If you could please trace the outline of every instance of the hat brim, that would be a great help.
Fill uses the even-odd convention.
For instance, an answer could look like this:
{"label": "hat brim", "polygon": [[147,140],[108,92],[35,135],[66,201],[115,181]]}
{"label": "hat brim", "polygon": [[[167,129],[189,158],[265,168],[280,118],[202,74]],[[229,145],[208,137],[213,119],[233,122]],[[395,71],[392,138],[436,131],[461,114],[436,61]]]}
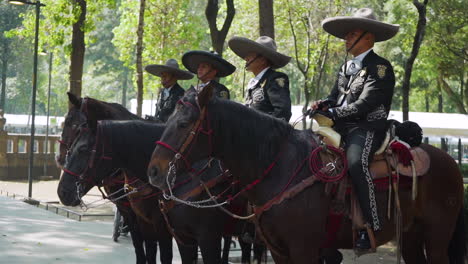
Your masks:
{"label": "hat brim", "polygon": [[236,67],[230,63],[219,56],[210,52],[202,51],[190,51],[185,53],[182,57],[182,62],[185,67],[192,73],[197,74],[199,64],[204,62],[212,65],[217,71],[216,77],[225,77],[231,75],[236,69]]}
{"label": "hat brim", "polygon": [[375,37],[375,42],[385,41],[395,36],[399,29],[399,25],[386,23],[371,19],[356,17],[340,16],[338,17],[334,17],[323,20],[322,25],[324,30],[332,35],[341,39],[345,39],[346,34],[353,30],[357,29],[361,29],[372,33]]}
{"label": "hat brim", "polygon": [[179,80],[188,80],[192,79],[194,75],[190,72],[164,65],[160,65],[152,64],[154,65],[149,65],[145,66],[145,70],[149,73],[156,76],[161,77],[162,73],[167,72],[172,74]]}
{"label": "hat brim", "polygon": [[235,54],[244,59],[249,53],[255,53],[259,54],[268,59],[272,63],[271,67],[275,69],[284,67],[286,65],[290,62],[291,58],[272,49],[266,47],[254,41],[247,38],[241,37],[233,37],[228,41],[228,45]]}

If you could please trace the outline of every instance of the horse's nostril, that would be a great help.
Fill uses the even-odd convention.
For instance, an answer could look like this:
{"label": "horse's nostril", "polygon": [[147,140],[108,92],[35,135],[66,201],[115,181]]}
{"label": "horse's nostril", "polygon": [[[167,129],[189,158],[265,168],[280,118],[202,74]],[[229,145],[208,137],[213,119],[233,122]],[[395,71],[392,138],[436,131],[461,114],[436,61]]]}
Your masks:
{"label": "horse's nostril", "polygon": [[154,165],[151,169],[150,176],[154,177],[157,176],[158,172],[158,170]]}

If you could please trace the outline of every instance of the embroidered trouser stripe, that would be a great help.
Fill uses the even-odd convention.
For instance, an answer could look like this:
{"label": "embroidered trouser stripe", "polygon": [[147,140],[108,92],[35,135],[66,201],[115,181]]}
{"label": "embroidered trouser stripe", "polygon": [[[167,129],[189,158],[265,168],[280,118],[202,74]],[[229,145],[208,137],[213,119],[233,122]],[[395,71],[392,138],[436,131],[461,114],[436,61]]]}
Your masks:
{"label": "embroidered trouser stripe", "polygon": [[374,131],[367,131],[365,144],[364,147],[361,158],[362,164],[362,169],[365,175],[368,186],[369,192],[369,201],[371,210],[372,218],[373,230],[380,230],[380,223],[377,210],[377,204],[375,196],[375,191],[373,181],[369,171],[369,156],[371,152],[374,135]]}
{"label": "embroidered trouser stripe", "polygon": [[374,153],[381,143],[383,135],[375,132],[360,128],[356,128],[354,129],[350,129],[345,135],[346,149],[346,153],[349,164],[349,173],[351,177],[356,195],[358,199],[364,218],[369,225],[372,225],[374,230],[378,230],[382,228],[378,217],[377,206],[375,194],[375,190],[371,175],[369,171],[369,162],[372,160]]}

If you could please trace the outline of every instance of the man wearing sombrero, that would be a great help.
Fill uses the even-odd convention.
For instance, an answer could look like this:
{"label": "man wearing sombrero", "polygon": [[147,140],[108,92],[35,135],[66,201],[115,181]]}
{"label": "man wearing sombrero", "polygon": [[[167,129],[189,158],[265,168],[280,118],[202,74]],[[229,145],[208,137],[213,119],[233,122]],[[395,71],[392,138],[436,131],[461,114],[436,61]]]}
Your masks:
{"label": "man wearing sombrero", "polygon": [[[383,141],[387,127],[386,122],[391,106],[395,82],[395,78],[392,66],[387,60],[377,55],[373,50],[374,43],[390,39],[398,32],[399,26],[378,21],[375,17],[371,8],[361,8],[351,16],[343,16],[328,18],[322,22],[323,29],[332,35],[345,40],[346,50],[355,57],[351,60],[346,62],[340,69],[337,80],[327,100],[315,102],[312,108],[322,110],[332,118],[335,124],[334,128],[341,134],[344,141],[349,167],[349,171],[362,213],[368,229],[376,231],[382,228],[377,211],[377,205],[375,197],[373,181],[368,168],[375,152]],[[355,244],[357,248],[362,250],[371,249],[368,234],[362,226]]]}
{"label": "man wearing sombrero", "polygon": [[182,62],[187,69],[192,73],[196,74],[201,83],[193,87],[198,92],[209,83],[214,86],[214,92],[218,97],[226,99],[230,99],[229,90],[222,84],[216,81],[216,78],[224,77],[228,76],[233,73],[237,69],[232,64],[225,60],[215,52],[211,52],[198,50],[194,50],[185,53],[182,58]]}
{"label": "man wearing sombrero", "polygon": [[288,64],[291,58],[278,52],[276,44],[274,40],[267,36],[262,36],[255,41],[242,37],[233,37],[228,41],[229,46],[234,53],[246,61],[246,70],[252,72],[254,76],[248,83],[248,93],[246,99],[246,105],[257,110],[271,115],[282,120],[289,121],[291,114],[291,103],[289,87],[289,80],[287,75],[283,73],[275,71],[275,69],[281,68]]}
{"label": "man wearing sombrero", "polygon": [[161,89],[156,107],[156,111],[155,118],[165,123],[174,110],[177,102],[184,94],[184,89],[176,82],[179,80],[188,80],[193,78],[193,74],[187,71],[180,69],[178,63],[175,59],[168,59],[165,65],[157,65],[155,64],[146,66],[145,69],[150,74],[160,77],[163,88]]}

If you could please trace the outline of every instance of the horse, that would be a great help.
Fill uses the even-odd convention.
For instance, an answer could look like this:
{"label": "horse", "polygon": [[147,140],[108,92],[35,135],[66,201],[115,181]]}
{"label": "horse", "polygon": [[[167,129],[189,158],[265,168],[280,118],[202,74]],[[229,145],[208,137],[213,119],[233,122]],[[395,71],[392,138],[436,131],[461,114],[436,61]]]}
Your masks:
{"label": "horse", "polygon": [[83,123],[88,123],[90,127],[96,127],[98,120],[143,120],[140,117],[130,112],[124,107],[117,103],[110,103],[98,100],[90,97],[80,98],[70,92],[67,92],[70,105],[69,110],[65,117],[63,130],[61,135],[59,152],[55,159],[57,167],[61,169],[65,162],[65,158],[68,150],[77,135],[78,129]]}
{"label": "horse", "polygon": [[[188,93],[179,102],[173,115],[169,121],[159,143],[154,150],[147,172],[151,182],[159,188],[164,188],[193,162],[208,157],[219,158],[234,175],[238,175],[242,190],[256,209],[255,222],[273,256],[276,263],[310,264],[319,262],[320,248],[324,246],[327,220],[332,200],[325,190],[326,184],[316,180],[306,164],[311,161],[311,153],[319,144],[318,136],[310,130],[295,130],[290,124],[248,108],[240,104],[212,97],[213,89],[209,84],[199,93]],[[402,256],[406,264],[419,263],[463,263],[466,254],[464,222],[462,209],[463,201],[463,184],[461,174],[455,161],[446,153],[430,145],[423,144],[419,145],[429,156],[431,161],[429,171],[417,181],[417,197],[413,202],[410,190],[400,190],[400,198],[402,221]],[[349,249],[353,248],[353,237],[350,219],[344,219],[336,238],[328,248]],[[396,233],[395,216],[388,219],[384,217],[384,229],[376,233],[377,247],[393,239]],[[383,208],[386,203],[386,193],[376,193],[379,208]]]}
{"label": "horse", "polygon": [[[125,119],[136,120],[141,119],[117,103],[109,103],[87,97],[85,98],[80,98],[69,92],[67,92],[71,106],[66,116],[60,142],[60,151],[56,158],[56,163],[59,168],[63,168],[65,160],[66,154],[77,136],[81,125],[86,124],[92,127],[96,127],[98,119]],[[129,228],[135,252],[137,264],[144,263],[155,263],[157,251],[156,242],[154,239],[146,237],[147,231],[141,220],[129,206],[129,200],[125,197],[114,202],[122,215]],[[115,175],[116,178],[121,177],[120,183],[118,180],[105,182],[103,185],[107,193],[113,193],[123,188],[123,175]],[[64,205],[78,205],[66,196],[66,192],[58,192],[59,197]],[[171,257],[172,249],[161,248],[161,258],[165,259]],[[61,189],[61,180],[58,189]],[[117,197],[121,193],[115,193]],[[75,197],[76,194],[71,196]]]}
{"label": "horse", "polygon": [[[118,168],[122,168],[136,177],[141,176],[140,181],[145,182],[146,188],[135,188],[147,192],[148,186],[146,174],[146,169],[154,147],[152,143],[158,140],[166,126],[160,124],[146,121],[100,121],[95,131],[85,128],[81,131],[72,146],[69,153],[62,178],[64,182],[63,186],[70,192],[84,194],[94,183],[103,181]],[[197,254],[197,246],[199,246],[205,263],[221,263],[220,251],[221,239],[228,216],[216,208],[199,210],[189,206],[172,204],[166,206],[167,221],[177,240],[183,263],[192,263]],[[192,176],[187,174],[183,184],[177,190],[176,195],[188,193],[192,193],[194,199],[206,199],[199,184],[201,180],[209,181],[223,173],[219,166],[214,166],[203,173]],[[161,212],[157,206],[157,195],[147,194],[148,199],[137,199],[139,204],[134,204],[130,198],[133,207],[138,205],[140,209],[134,208],[140,215],[159,214],[159,217],[144,217],[153,219],[157,218],[155,222],[164,223],[161,219]],[[210,189],[216,194],[220,189],[224,190],[229,187],[229,184],[218,184]],[[72,174],[81,175],[81,182],[77,185],[79,179]],[[219,181],[215,178],[213,183]]]}

